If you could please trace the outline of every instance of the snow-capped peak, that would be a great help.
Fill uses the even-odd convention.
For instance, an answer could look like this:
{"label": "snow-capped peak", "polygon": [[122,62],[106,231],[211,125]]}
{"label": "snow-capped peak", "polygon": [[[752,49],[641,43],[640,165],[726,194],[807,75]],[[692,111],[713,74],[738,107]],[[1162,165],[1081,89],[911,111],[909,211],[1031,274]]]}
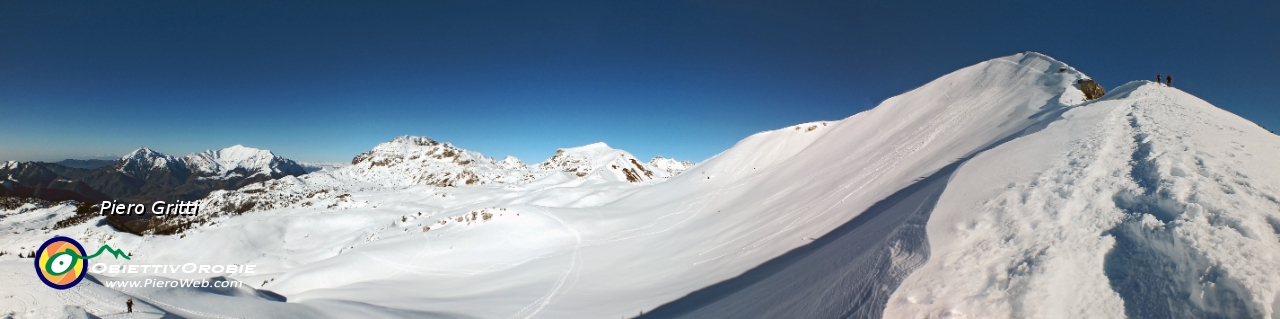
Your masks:
{"label": "snow-capped peak", "polygon": [[458,148],[449,143],[442,143],[435,141],[428,137],[414,136],[401,136],[387,142],[379,144],[369,151],[358,155],[352,160],[351,164],[366,167],[395,165],[400,163],[417,161],[421,159],[433,159],[437,161],[445,161],[463,165],[481,161],[492,162],[492,160],[480,153]]}
{"label": "snow-capped peak", "polygon": [[203,152],[190,154],[180,158],[158,153],[144,146],[122,157],[118,171],[137,177],[145,177],[153,170],[174,170],[195,173],[204,178],[227,178],[266,175],[276,178],[286,175],[295,175],[306,174],[305,170],[294,161],[278,156],[269,151],[237,145],[218,150],[207,150]]}
{"label": "snow-capped peak", "polygon": [[655,175],[653,170],[640,162],[628,152],[612,148],[602,142],[576,147],[559,149],[552,157],[539,164],[538,168],[546,170],[568,172],[582,178],[589,178],[598,177],[606,181],[624,181],[633,183],[668,177],[670,174]]}
{"label": "snow-capped peak", "polygon": [[498,166],[507,169],[515,170],[519,170],[528,169],[527,165],[517,158],[513,156],[507,156],[501,160],[496,162]]}
{"label": "snow-capped peak", "polygon": [[216,151],[221,159],[234,160],[244,160],[252,158],[272,157],[276,156],[271,151],[248,147],[238,144]]}
{"label": "snow-capped peak", "polygon": [[145,146],[143,146],[138,149],[122,157],[119,171],[128,174],[136,176],[145,176],[149,170],[164,169],[170,169],[176,164],[180,164],[178,159],[152,150]]}
{"label": "snow-capped peak", "polygon": [[397,146],[433,146],[441,144],[428,137],[422,136],[414,136],[406,135],[395,138],[390,141],[377,145],[375,149]]}
{"label": "snow-capped peak", "polygon": [[657,156],[650,160],[648,164],[654,169],[664,171],[671,175],[676,175],[695,165],[696,163],[689,161],[680,161],[669,158],[665,158],[662,156]]}
{"label": "snow-capped peak", "polygon": [[603,142],[597,142],[595,143],[589,144],[581,146],[562,149],[568,152],[599,152],[615,150]]}
{"label": "snow-capped peak", "polygon": [[138,149],[131,152],[123,156],[121,160],[127,161],[132,160],[151,160],[161,158],[170,158],[170,157],[161,153],[152,150],[145,146],[143,146]]}
{"label": "snow-capped peak", "polygon": [[576,147],[558,149],[552,157],[540,163],[538,167],[545,170],[562,171],[576,174],[580,177],[584,177],[592,171],[593,167],[591,159],[601,157],[606,151],[611,150],[608,146],[603,143],[595,143],[587,145]]}
{"label": "snow-capped peak", "polygon": [[188,166],[195,172],[205,175],[211,175],[221,178],[231,177],[240,175],[232,171],[243,170],[248,176],[259,175],[269,175],[276,177],[287,175],[297,175],[305,173],[305,169],[293,161],[276,155],[270,151],[239,145],[236,145],[219,150],[207,150],[203,152],[190,154],[184,158]]}
{"label": "snow-capped peak", "polygon": [[414,136],[400,136],[390,141],[379,144],[369,151],[355,156],[350,166],[343,168],[367,181],[376,181],[379,185],[395,186],[418,185],[422,184],[440,186],[480,185],[494,183],[516,183],[522,180],[526,181],[532,177],[522,171],[526,166],[513,156],[499,162],[480,153],[456,147],[449,143],[440,143],[428,137]]}

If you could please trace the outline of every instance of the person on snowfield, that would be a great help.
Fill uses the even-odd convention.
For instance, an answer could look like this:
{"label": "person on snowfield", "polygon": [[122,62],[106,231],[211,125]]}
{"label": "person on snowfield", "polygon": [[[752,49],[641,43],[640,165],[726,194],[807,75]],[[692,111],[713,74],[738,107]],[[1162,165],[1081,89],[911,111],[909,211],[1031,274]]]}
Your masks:
{"label": "person on snowfield", "polygon": [[1156,83],[1159,84],[1164,81],[1161,74],[1158,74]]}
{"label": "person on snowfield", "polygon": [[133,300],[130,298],[126,301],[127,309],[128,313],[132,313]]}
{"label": "person on snowfield", "polygon": [[1166,76],[1166,86],[1171,87],[1172,77],[1173,76],[1170,75]]}

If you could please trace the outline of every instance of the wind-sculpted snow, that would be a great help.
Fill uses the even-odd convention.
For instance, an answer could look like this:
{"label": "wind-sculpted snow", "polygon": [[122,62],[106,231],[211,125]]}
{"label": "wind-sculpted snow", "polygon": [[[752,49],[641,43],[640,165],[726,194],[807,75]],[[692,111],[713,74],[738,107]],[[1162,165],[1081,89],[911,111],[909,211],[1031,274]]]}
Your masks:
{"label": "wind-sculpted snow", "polygon": [[795,317],[828,318],[878,318],[891,291],[912,271],[923,263],[929,252],[924,226],[938,198],[945,189],[949,177],[963,161],[955,163],[880,201],[847,223],[818,238],[805,238],[813,243],[792,250],[733,278],[699,290],[645,314],[645,318],[774,318]]}
{"label": "wind-sculpted snow", "polygon": [[[923,226],[954,170],[974,155],[1023,135],[1034,133],[1081,99],[1072,83],[1084,76],[1057,62],[1035,53],[994,60],[955,72],[925,86],[889,100],[875,109],[838,123],[837,130],[855,123],[868,123],[872,132],[859,137],[893,134],[884,140],[892,142],[871,149],[890,149],[894,150],[861,158],[874,172],[861,172],[841,187],[832,187],[834,195],[852,186],[862,184],[858,180],[883,173],[903,164],[919,178],[897,180],[901,183],[881,189],[857,191],[846,194],[845,202],[863,195],[854,211],[845,214],[857,217],[821,237],[807,237],[813,244],[789,252],[741,275],[662,306],[651,314],[656,317],[774,318],[778,317],[851,318],[879,317],[890,294],[906,276],[927,259],[929,253]],[[858,116],[892,116],[898,112],[919,112],[911,120],[921,121],[917,127],[901,127],[896,129],[916,131],[908,134],[891,132],[876,120],[869,121]],[[845,145],[819,142],[807,146],[805,150],[850,149],[861,146],[850,139],[834,141]],[[804,179],[825,180],[831,174],[850,174],[833,169]],[[796,132],[820,128],[815,124],[796,125]],[[945,97],[925,103],[921,96]],[[992,112],[1001,115],[977,116],[973,112]],[[1007,95],[1030,97],[1038,100],[1018,100]],[[999,108],[981,101],[1005,103]],[[897,190],[892,194],[880,193],[890,189]],[[872,206],[860,206],[874,199]],[[824,165],[809,162],[798,165]],[[829,163],[841,163],[828,158]]]}

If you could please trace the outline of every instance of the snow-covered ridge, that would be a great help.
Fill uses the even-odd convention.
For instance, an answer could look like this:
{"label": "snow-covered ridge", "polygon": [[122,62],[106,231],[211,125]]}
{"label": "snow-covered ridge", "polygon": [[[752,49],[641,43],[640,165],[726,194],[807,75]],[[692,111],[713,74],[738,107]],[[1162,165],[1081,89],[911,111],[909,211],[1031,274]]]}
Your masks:
{"label": "snow-covered ridge", "polygon": [[982,153],[958,171],[951,183],[959,186],[943,195],[927,227],[932,252],[928,262],[904,281],[887,306],[886,317],[922,317],[961,314],[988,317],[1051,317],[1065,315],[1093,318],[1272,318],[1280,316],[1280,197],[1280,138],[1248,121],[1182,91],[1147,81],[1135,81],[1113,90],[1101,99],[1073,108],[1043,130]]}
{"label": "snow-covered ridge", "polygon": [[276,155],[270,151],[247,147],[240,145],[235,145],[221,150],[207,150],[203,152],[191,154],[184,157],[186,165],[199,174],[225,178],[233,175],[234,171],[242,169],[249,172],[249,176],[260,175],[279,176],[300,174],[305,173],[305,169],[294,161]]}
{"label": "snow-covered ridge", "polygon": [[297,163],[289,159],[278,156],[268,150],[264,150],[237,145],[218,150],[207,150],[202,152],[189,154],[183,157],[174,157],[154,151],[144,146],[122,157],[117,170],[135,176],[145,176],[154,170],[168,171],[187,170],[203,178],[221,179],[247,177],[262,175],[274,177],[303,174],[305,170]]}

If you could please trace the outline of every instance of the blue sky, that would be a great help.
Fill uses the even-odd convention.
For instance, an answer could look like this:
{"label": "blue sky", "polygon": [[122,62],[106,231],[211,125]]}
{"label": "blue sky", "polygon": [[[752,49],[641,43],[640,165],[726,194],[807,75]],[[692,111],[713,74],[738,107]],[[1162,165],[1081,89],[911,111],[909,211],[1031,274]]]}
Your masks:
{"label": "blue sky", "polygon": [[1039,51],[1075,66],[1109,88],[1162,73],[1175,75],[1175,86],[1269,128],[1280,130],[1280,21],[1280,2],[1218,4],[1183,1],[1129,1],[1117,4],[983,2],[979,4],[941,2],[849,1],[762,2],[748,1],[523,1],[515,3],[480,1],[390,1],[377,4],[252,1],[189,2],[185,1],[2,1],[0,9],[0,160],[45,160],[117,156],[144,145],[173,156],[236,144],[268,149],[297,161],[344,161],[398,135],[423,135],[496,157],[514,155],[528,162],[542,161],[560,148],[602,141],[646,159],[656,155],[701,161],[753,133],[810,121],[841,119],[954,70],[988,59],[1024,51]]}

